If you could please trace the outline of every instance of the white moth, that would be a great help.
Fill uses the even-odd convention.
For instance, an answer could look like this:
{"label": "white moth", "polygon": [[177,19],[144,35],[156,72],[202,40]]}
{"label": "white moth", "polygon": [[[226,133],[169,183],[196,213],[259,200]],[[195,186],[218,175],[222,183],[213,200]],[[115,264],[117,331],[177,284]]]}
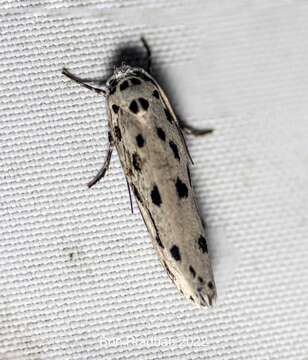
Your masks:
{"label": "white moth", "polygon": [[109,165],[113,148],[115,146],[127,180],[134,194],[142,216],[152,239],[153,245],[162,263],[171,279],[186,298],[201,306],[211,305],[216,296],[216,290],[206,242],[204,225],[197,206],[191,182],[189,168],[190,156],[181,129],[192,134],[199,135],[211,132],[211,130],[197,130],[188,126],[177,119],[164,92],[157,82],[149,73],[151,58],[150,50],[144,39],[142,40],[148,53],[148,71],[122,64],[108,80],[103,88],[94,87],[88,84],[95,81],[80,79],[64,68],[63,73],[71,79],[94,91],[105,96],[108,114],[109,136],[109,150],[103,166],[94,179],[89,184],[89,188],[105,175]]}

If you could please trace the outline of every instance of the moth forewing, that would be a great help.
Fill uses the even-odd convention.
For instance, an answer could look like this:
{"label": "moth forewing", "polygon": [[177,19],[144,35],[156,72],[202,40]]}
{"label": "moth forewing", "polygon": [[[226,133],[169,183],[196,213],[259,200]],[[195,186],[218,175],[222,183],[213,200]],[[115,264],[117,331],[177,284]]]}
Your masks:
{"label": "moth forewing", "polygon": [[[155,79],[143,69],[123,65],[117,69],[107,82],[105,91],[106,97],[108,121],[111,136],[110,141],[109,156],[104,165],[104,171],[100,171],[101,178],[108,167],[113,145],[115,146],[126,177],[133,193],[157,253],[169,276],[184,296],[200,306],[211,305],[216,295],[216,290],[205,237],[205,231],[196,202],[189,171],[189,163],[190,157],[185,140],[181,131],[180,124],[165,93]],[[67,72],[65,74],[80,83],[83,81]],[[100,179],[100,175],[96,176],[94,184]]]}

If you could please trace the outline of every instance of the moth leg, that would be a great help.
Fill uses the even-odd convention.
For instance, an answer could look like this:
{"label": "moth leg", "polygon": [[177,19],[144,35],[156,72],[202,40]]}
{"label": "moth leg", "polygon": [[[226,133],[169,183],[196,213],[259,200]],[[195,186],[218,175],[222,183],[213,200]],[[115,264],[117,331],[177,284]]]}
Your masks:
{"label": "moth leg", "polygon": [[103,165],[95,177],[87,184],[89,188],[90,188],[95,185],[98,181],[102,179],[106,173],[109,167],[113,149],[114,144],[113,143],[112,137],[110,131],[108,132],[109,146],[106,158]]}
{"label": "moth leg", "polygon": [[179,122],[180,127],[186,134],[196,136],[202,136],[213,133],[214,129],[204,128],[206,129],[199,129],[191,126],[182,120],[178,120]]}
{"label": "moth leg", "polygon": [[85,87],[86,88],[96,92],[97,94],[101,94],[104,96],[106,96],[106,89],[102,89],[86,84],[89,82],[98,82],[100,81],[93,80],[83,79],[71,73],[68,69],[64,68],[62,70],[62,74],[66,76],[72,80]]}
{"label": "moth leg", "polygon": [[106,79],[100,78],[81,78],[81,79],[83,82],[88,84],[89,83],[96,84],[96,85],[105,87],[106,81]]}
{"label": "moth leg", "polygon": [[127,185],[128,189],[129,196],[131,209],[131,213],[133,214],[133,206],[131,192],[130,185],[128,179],[126,178]]}
{"label": "moth leg", "polygon": [[147,42],[144,37],[141,37],[141,40],[145,49],[147,53],[147,70],[150,74],[151,70],[152,60],[152,55],[151,50]]}

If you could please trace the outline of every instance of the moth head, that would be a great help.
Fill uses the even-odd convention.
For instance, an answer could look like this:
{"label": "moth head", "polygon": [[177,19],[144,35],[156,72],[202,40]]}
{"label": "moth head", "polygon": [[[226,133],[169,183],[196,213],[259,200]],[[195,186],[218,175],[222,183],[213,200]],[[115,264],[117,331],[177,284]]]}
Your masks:
{"label": "moth head", "polygon": [[108,86],[106,87],[114,86],[114,84],[118,82],[122,79],[129,75],[133,70],[133,68],[123,62],[121,65],[122,66],[115,67],[114,70],[113,74],[108,80],[106,85]]}
{"label": "moth head", "polygon": [[125,79],[133,76],[146,81],[150,81],[155,84],[154,80],[144,69],[136,67],[132,67],[124,63],[122,63],[122,65],[118,67],[115,67],[113,75],[110,77],[106,83],[107,88],[111,94],[113,91],[111,90],[115,89],[118,84]]}

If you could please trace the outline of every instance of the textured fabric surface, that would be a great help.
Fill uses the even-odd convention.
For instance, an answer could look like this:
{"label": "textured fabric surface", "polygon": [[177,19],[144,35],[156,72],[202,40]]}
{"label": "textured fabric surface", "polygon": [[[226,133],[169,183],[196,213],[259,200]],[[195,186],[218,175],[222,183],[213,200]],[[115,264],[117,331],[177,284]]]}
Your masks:
{"label": "textured fabric surface", "polygon": [[[1,25],[0,154],[0,359],[42,360],[127,359],[268,359],[308,360],[308,193],[308,101],[308,38],[307,6],[301,1],[244,1],[167,1],[143,0],[113,1],[6,1],[2,2]],[[180,116],[195,126],[216,128],[214,134],[205,138],[187,138],[195,165],[192,169],[193,180],[201,210],[208,225],[210,245],[218,281],[218,303],[211,309],[197,309],[182,299],[157,260],[142,220],[135,206],[135,214],[131,215],[126,185],[117,155],[113,155],[110,169],[104,180],[90,190],[85,186],[101,165],[107,149],[107,126],[104,100],[60,76],[63,65],[82,76],[101,77],[110,73],[115,52],[123,45],[141,47],[139,37],[144,34],[152,48],[154,68]]]}

